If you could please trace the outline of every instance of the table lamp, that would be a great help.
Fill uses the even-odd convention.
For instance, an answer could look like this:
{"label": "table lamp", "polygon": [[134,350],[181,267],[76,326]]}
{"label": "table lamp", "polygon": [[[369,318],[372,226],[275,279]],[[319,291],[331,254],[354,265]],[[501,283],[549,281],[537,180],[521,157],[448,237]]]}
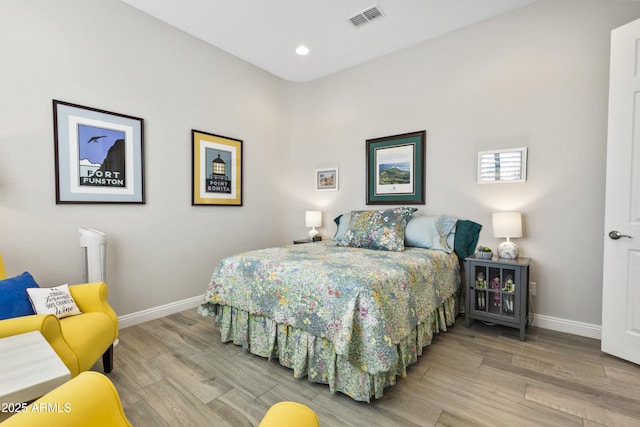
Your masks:
{"label": "table lamp", "polygon": [[519,255],[519,251],[517,246],[514,242],[510,242],[510,238],[522,237],[522,216],[520,212],[500,212],[492,214],[493,230],[494,237],[499,238],[506,238],[506,242],[502,242],[499,246],[497,252],[499,258],[510,259],[517,259]]}
{"label": "table lamp", "polygon": [[313,240],[314,237],[318,235],[318,231],[314,228],[322,225],[322,211],[305,211],[305,221],[306,227],[312,227],[308,234],[309,236],[309,240]]}

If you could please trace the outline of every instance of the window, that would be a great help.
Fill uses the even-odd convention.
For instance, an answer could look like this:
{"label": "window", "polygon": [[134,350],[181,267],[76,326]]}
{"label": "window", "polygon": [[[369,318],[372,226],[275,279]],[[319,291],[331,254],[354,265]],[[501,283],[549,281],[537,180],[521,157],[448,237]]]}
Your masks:
{"label": "window", "polygon": [[526,182],[526,161],[527,147],[522,148],[484,151],[478,153],[478,183]]}

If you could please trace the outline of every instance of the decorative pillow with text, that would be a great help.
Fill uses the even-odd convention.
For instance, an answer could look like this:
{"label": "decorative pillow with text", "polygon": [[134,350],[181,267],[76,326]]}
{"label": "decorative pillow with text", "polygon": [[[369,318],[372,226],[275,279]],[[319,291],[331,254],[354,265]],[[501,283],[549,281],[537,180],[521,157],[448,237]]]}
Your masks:
{"label": "decorative pillow with text", "polygon": [[48,288],[28,288],[27,292],[32,304],[34,311],[38,314],[53,314],[60,318],[80,314],[82,313],[76,304],[69,290],[68,284],[64,284],[56,287]]}

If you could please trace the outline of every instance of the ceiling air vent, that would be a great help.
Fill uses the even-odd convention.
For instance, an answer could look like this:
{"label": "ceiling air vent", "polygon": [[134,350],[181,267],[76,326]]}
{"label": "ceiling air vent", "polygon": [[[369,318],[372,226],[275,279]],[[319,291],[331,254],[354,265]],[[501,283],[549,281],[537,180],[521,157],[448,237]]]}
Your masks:
{"label": "ceiling air vent", "polygon": [[380,8],[378,5],[374,5],[362,11],[355,14],[347,19],[356,27],[363,25],[375,19],[385,16],[384,12]]}

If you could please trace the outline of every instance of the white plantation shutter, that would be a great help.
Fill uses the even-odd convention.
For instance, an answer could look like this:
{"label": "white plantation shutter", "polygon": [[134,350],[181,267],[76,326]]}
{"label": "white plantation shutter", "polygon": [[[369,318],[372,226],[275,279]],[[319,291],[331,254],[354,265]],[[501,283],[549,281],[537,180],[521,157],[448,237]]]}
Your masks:
{"label": "white plantation shutter", "polygon": [[522,182],[526,181],[526,148],[520,148],[516,149],[485,151],[478,153],[478,183],[516,182]]}

